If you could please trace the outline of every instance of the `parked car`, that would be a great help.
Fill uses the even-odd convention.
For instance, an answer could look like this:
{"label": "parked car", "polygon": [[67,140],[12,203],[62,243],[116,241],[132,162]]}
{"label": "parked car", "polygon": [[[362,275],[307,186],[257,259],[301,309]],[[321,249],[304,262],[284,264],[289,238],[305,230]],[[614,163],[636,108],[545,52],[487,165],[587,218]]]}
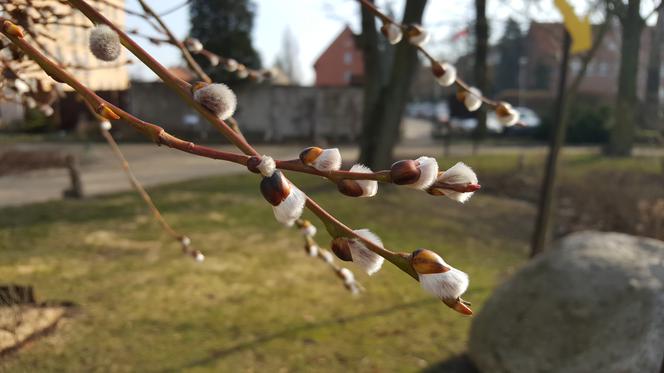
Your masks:
{"label": "parked car", "polygon": [[[532,110],[522,106],[514,108],[519,112],[521,118],[520,121],[525,125],[522,127],[509,127],[509,132],[511,133],[515,132],[528,131],[540,125],[541,121],[538,115]],[[450,127],[453,131],[457,131],[463,133],[471,133],[477,126],[477,118],[459,118],[451,117],[449,120]],[[490,133],[499,134],[504,132],[508,129],[499,122],[494,111],[489,111],[487,114],[486,123],[487,131]]]}

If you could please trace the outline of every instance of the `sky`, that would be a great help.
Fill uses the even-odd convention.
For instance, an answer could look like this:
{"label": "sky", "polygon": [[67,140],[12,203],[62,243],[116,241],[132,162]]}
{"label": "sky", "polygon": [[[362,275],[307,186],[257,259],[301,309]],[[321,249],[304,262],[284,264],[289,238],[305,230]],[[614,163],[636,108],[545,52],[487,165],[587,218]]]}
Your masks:
{"label": "sky", "polygon": [[[254,0],[257,7],[257,13],[254,21],[253,38],[254,45],[261,55],[264,67],[272,67],[279,52],[285,30],[289,28],[297,40],[299,55],[299,63],[304,84],[312,84],[315,78],[312,66],[315,61],[344,27],[348,25],[356,32],[360,32],[359,7],[357,0]],[[451,61],[468,49],[468,42],[462,38],[452,42],[451,36],[462,30],[472,22],[474,15],[474,0],[429,0],[425,13],[423,24],[433,35],[429,46],[435,55]],[[540,21],[561,21],[559,14],[552,6],[552,1],[512,0],[488,0],[488,12],[493,41],[499,37],[506,20],[511,17],[518,21],[524,31],[530,18]],[[139,43],[167,67],[181,64],[181,59],[177,49],[169,46],[158,47],[138,38]],[[188,7],[184,7],[165,16],[164,20],[179,38],[187,37],[189,27]],[[184,0],[148,0],[151,6],[159,13],[181,4]],[[376,4],[383,10],[390,4],[398,20],[401,15],[405,0],[376,0]],[[127,15],[127,28],[139,28],[142,33],[150,34],[152,30],[144,21],[131,15]],[[137,61],[130,69],[132,76],[141,79],[154,79],[154,75]],[[578,14],[586,14],[588,10],[588,1],[573,1]],[[140,10],[137,0],[127,0],[127,9]]]}

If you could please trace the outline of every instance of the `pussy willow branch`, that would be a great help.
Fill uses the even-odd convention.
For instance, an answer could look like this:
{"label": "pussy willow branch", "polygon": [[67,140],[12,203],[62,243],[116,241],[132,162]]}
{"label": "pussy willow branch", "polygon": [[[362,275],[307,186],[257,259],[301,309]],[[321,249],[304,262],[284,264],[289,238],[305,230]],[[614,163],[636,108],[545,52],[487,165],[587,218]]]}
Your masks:
{"label": "pussy willow branch", "polygon": [[[401,28],[404,33],[404,38],[408,39],[405,32],[408,28],[404,25],[385,14],[381,11],[373,4],[367,0],[357,0],[376,17],[382,21],[392,23]],[[498,105],[498,102],[482,95],[477,95],[470,91],[471,86],[460,78],[456,77],[455,84],[469,94],[475,95],[477,97],[484,103],[495,109]],[[438,62],[438,60],[434,57],[422,46],[415,46],[431,63]]]}
{"label": "pussy willow branch", "polygon": [[[168,235],[179,242],[183,239],[184,235],[178,233],[170,226],[154,203],[152,199],[133,172],[127,160],[109,130],[105,129],[100,126],[100,131],[115,156],[118,160],[131,185],[138,193],[153,214],[154,217]],[[83,101],[86,105],[91,113],[99,122],[107,120],[95,112],[95,108],[91,106],[89,101],[84,99]]]}
{"label": "pussy willow branch", "polygon": [[[334,259],[329,260],[333,254],[328,250],[323,248],[318,245],[316,241],[313,237],[305,235],[304,239],[305,241],[305,246],[314,246],[318,247],[316,257],[328,265],[337,276],[341,278],[340,274],[343,267],[337,265]],[[303,228],[305,220],[303,219],[298,219],[295,224],[294,227],[299,230]],[[355,279],[354,283],[358,291],[365,291],[364,287],[358,282]],[[327,251],[328,257],[323,253]],[[352,288],[346,287],[350,291],[352,291]]]}
{"label": "pussy willow branch", "polygon": [[86,2],[82,0],[67,0],[70,4],[79,10],[94,23],[102,23],[112,28],[119,36],[122,44],[158,76],[164,83],[177,92],[184,101],[199,112],[205,119],[216,127],[221,131],[223,135],[244,153],[250,155],[259,155],[253,147],[234,131],[222,120],[216,116],[193,99],[191,92],[191,85],[175,76],[148,53],[144,50],[119,28],[111,22]]}
{"label": "pussy willow branch", "polygon": [[[247,155],[259,156],[258,152],[241,136],[230,128],[226,123],[194,100],[190,91],[190,85],[176,77],[130,38],[121,30],[83,0],[67,0],[94,23],[104,23],[117,32],[123,45],[148,67],[160,77],[170,88],[175,90],[184,100],[212,124],[219,129],[226,138]],[[328,229],[333,233],[343,234],[349,237],[354,237],[360,240],[373,251],[385,257],[388,261],[399,264],[399,268],[407,267],[410,275],[417,279],[415,272],[410,265],[403,257],[380,246],[367,239],[355,234],[352,230],[339,221],[315,203],[311,198],[307,196],[306,206],[323,221]]]}
{"label": "pussy willow branch", "polygon": [[182,239],[183,235],[179,234],[167,223],[149,195],[138,180],[129,166],[128,162],[122,153],[109,131],[105,129],[101,129],[100,131],[120,163],[122,168],[134,189],[136,190],[153,214],[155,218],[166,232],[173,238],[179,241]]}
{"label": "pussy willow branch", "polygon": [[[156,143],[161,144],[190,153],[215,159],[231,160],[237,163],[246,162],[246,155],[221,152],[180,139],[168,133],[161,127],[137,118],[103,99],[81,83],[76,78],[44,56],[40,51],[33,47],[22,38],[7,31],[11,22],[0,17],[0,22],[3,26],[1,31],[16,45],[43,68],[46,73],[57,81],[68,84],[93,106],[97,112],[103,112],[109,110],[131,126],[143,133]],[[343,236],[357,239],[364,243],[369,249],[382,256],[417,280],[418,276],[410,265],[405,255],[393,252],[357,234],[321,207],[307,195],[306,200],[306,207],[318,217],[325,225],[329,233],[334,236]],[[240,148],[251,155],[259,156],[258,152],[224,122],[209,112],[191,99],[190,94],[178,92],[187,98],[186,102],[193,102],[195,108],[201,108],[200,112],[206,117],[212,117],[213,121],[221,124],[220,129],[227,128],[231,135],[227,137]],[[142,60],[153,61],[156,65],[153,71],[162,73],[166,80],[171,78],[170,73],[150,56],[136,56]],[[142,50],[124,34],[120,34],[124,45],[135,46],[134,50]],[[169,86],[177,90],[182,87],[171,80]],[[85,4],[86,12],[97,12]],[[112,23],[106,20],[107,24],[119,31]],[[80,0],[69,0],[73,3]]]}

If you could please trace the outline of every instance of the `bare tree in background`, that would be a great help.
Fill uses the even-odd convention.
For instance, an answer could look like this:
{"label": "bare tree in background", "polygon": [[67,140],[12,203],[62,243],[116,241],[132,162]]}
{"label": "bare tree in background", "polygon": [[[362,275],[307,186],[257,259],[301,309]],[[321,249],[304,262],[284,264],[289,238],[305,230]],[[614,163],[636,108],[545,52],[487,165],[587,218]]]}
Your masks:
{"label": "bare tree in background", "polygon": [[[363,118],[360,161],[372,168],[378,168],[389,167],[393,159],[393,150],[399,138],[400,125],[409,91],[418,61],[416,48],[408,43],[400,43],[396,46],[393,62],[388,64],[382,56],[377,46],[367,46],[367,40],[377,40],[377,33],[374,23],[369,20],[365,9],[361,7],[365,58],[379,63],[368,66],[365,84],[365,104]],[[406,2],[402,24],[421,23],[427,0],[411,0]],[[383,71],[389,78],[385,84],[382,76]]]}
{"label": "bare tree in background", "polygon": [[[488,83],[487,70],[488,38],[488,24],[486,14],[486,0],[475,0],[476,17],[475,28],[475,62],[474,66],[475,84],[478,89],[482,92],[486,92]],[[478,151],[480,142],[486,137],[487,129],[487,113],[486,108],[480,108],[477,114],[477,125],[473,133],[473,154]]]}
{"label": "bare tree in background", "polygon": [[651,39],[650,52],[646,84],[646,92],[645,101],[646,105],[644,109],[645,117],[644,123],[647,128],[652,129],[664,129],[662,125],[659,95],[659,91],[661,79],[660,66],[662,62],[661,55],[662,50],[661,45],[664,40],[664,3],[660,3],[657,10],[658,16]]}
{"label": "bare tree in background", "polygon": [[609,142],[605,150],[608,155],[617,156],[631,156],[634,139],[638,99],[637,98],[637,81],[641,35],[646,21],[640,15],[641,0],[628,0],[627,5],[621,0],[609,0],[610,5],[620,21],[622,28],[621,38],[620,65],[618,80],[618,88]]}
{"label": "bare tree in background", "polygon": [[282,47],[274,66],[282,71],[292,84],[301,84],[301,73],[298,56],[299,48],[296,40],[291,30],[287,27],[284,31],[282,41]]}

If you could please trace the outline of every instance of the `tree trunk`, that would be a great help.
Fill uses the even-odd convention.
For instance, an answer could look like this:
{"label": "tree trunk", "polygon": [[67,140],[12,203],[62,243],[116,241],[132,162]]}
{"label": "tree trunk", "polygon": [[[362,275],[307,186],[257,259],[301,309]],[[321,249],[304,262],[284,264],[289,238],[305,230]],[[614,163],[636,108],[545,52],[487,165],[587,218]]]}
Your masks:
{"label": "tree trunk", "polygon": [[360,138],[360,144],[361,154],[360,161],[369,165],[371,164],[364,158],[365,150],[373,149],[373,136],[370,135],[380,131],[380,123],[373,121],[374,112],[377,107],[376,103],[384,84],[384,72],[386,61],[382,58],[382,54],[379,49],[379,36],[376,28],[375,17],[365,7],[360,4],[362,27],[361,43],[362,43],[364,71],[364,95],[362,119],[362,135]]}
{"label": "tree trunk", "polygon": [[660,71],[661,59],[661,45],[664,40],[664,7],[660,6],[658,13],[657,21],[651,36],[651,42],[646,84],[645,111],[645,127],[651,129],[662,129],[660,110],[659,91],[661,79]]}
{"label": "tree trunk", "polygon": [[540,191],[535,228],[533,234],[530,256],[531,258],[537,255],[543,251],[548,243],[555,211],[555,195],[557,164],[560,150],[564,144],[567,120],[566,99],[566,93],[568,64],[571,41],[571,37],[565,29],[564,34],[562,57],[560,64],[557,96],[553,112],[555,119],[554,123],[555,125],[554,132],[551,134],[544,178]]}
{"label": "tree trunk", "polygon": [[[475,44],[475,63],[474,67],[475,83],[476,87],[485,94],[487,90],[487,64],[488,42],[488,24],[486,16],[486,0],[475,0],[476,13],[475,34],[476,43]],[[477,125],[473,133],[473,153],[477,152],[480,143],[486,137],[487,129],[486,120],[487,122],[487,113],[484,105],[478,110]]]}
{"label": "tree trunk", "polygon": [[641,33],[643,28],[643,21],[639,12],[641,0],[629,0],[627,10],[622,20],[622,35],[621,58],[618,82],[618,90],[609,142],[605,152],[609,155],[618,156],[630,156],[632,151],[635,130],[637,98],[637,82]]}
{"label": "tree trunk", "polygon": [[[363,129],[360,161],[375,169],[389,167],[393,159],[393,150],[399,138],[400,126],[402,117],[408,94],[418,62],[416,49],[405,40],[397,45],[392,65],[389,74],[390,78],[386,86],[382,87],[372,109],[365,109],[369,116]],[[403,20],[403,24],[414,23],[421,23],[423,13],[427,0],[411,0],[406,2]]]}

